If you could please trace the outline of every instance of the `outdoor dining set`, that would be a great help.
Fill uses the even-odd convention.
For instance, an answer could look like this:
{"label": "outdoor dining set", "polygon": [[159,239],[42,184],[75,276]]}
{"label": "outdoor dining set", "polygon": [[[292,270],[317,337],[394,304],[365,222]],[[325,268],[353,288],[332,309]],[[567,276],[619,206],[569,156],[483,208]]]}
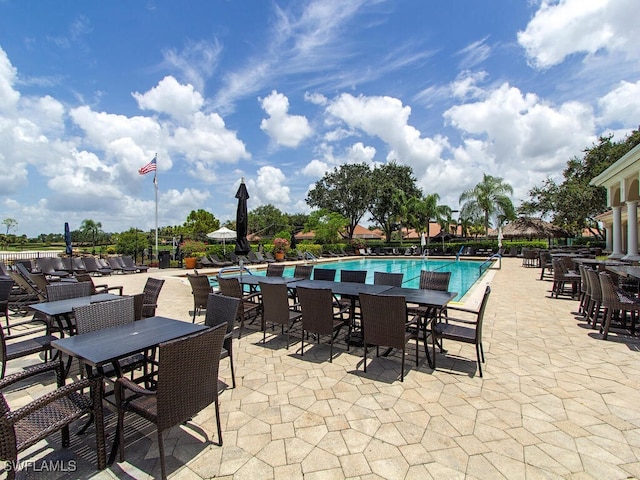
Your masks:
{"label": "outdoor dining set", "polygon": [[[633,265],[631,261],[619,259],[601,259],[587,253],[566,251],[562,252],[554,252],[547,250],[541,250],[523,257],[523,266],[531,266],[540,268],[540,280],[552,280],[551,297],[555,298],[566,297],[579,300],[578,315],[593,329],[597,328],[603,340],[607,340],[612,329],[620,334],[634,336],[640,310],[640,266]],[[532,257],[537,259],[534,263]]]}
{"label": "outdoor dining set", "polygon": [[[299,359],[323,337],[329,341],[328,363],[335,358],[334,344],[342,331],[345,349],[361,349],[366,373],[369,353],[387,355],[393,348],[401,352],[400,382],[404,380],[407,345],[413,341],[416,367],[419,363],[419,351],[423,348],[429,368],[436,369],[436,348],[446,355],[442,341],[449,339],[475,345],[479,375],[483,374],[482,321],[490,290],[487,286],[478,310],[467,310],[449,304],[457,293],[448,291],[450,273],[421,271],[420,288],[403,288],[401,273],[374,272],[374,283],[365,283],[367,271],[335,270],[298,264],[292,276],[283,276],[283,265],[273,263],[264,276],[243,272],[211,278],[205,275],[188,275],[194,298],[192,322],[156,316],[155,309],[164,280],[149,278],[143,292],[128,296],[121,291],[100,290],[90,276],[88,281],[51,281],[36,302],[27,305],[43,328],[23,340],[10,335],[9,315],[0,336],[3,356],[0,384],[0,420],[4,426],[0,442],[0,459],[17,466],[18,453],[58,430],[62,432],[62,446],[69,446],[69,424],[82,417],[90,416],[82,431],[94,425],[98,469],[103,469],[119,455],[119,461],[125,460],[125,421],[132,412],[157,425],[162,475],[165,479],[163,431],[187,421],[210,404],[215,406],[218,445],[223,444],[218,398],[220,392],[218,376],[220,359],[229,357],[232,388],[236,387],[233,344],[244,337],[251,323],[259,325],[263,343],[286,334],[286,349],[299,340]],[[44,372],[56,372],[56,390],[13,411],[2,394],[5,388]],[[7,279],[0,279],[0,301],[6,305],[19,277],[37,292],[33,274],[10,274]],[[7,361],[41,353],[46,361],[5,376]],[[117,413],[115,432],[105,429],[104,406]],[[112,438],[109,456],[106,438]],[[196,321],[204,311],[204,322]],[[9,468],[9,479],[16,472]]]}

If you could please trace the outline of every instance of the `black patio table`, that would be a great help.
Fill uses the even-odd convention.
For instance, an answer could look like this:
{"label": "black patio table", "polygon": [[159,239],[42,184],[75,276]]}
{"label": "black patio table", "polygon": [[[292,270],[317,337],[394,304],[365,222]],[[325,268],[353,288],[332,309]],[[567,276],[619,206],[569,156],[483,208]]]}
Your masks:
{"label": "black patio table", "polygon": [[66,329],[70,335],[74,333],[70,318],[70,314],[73,312],[73,308],[84,306],[95,303],[114,300],[122,298],[123,296],[107,293],[93,295],[49,302],[43,302],[30,305],[30,308],[46,315],[54,319],[61,331],[61,335],[64,335],[64,331],[62,320],[64,318],[66,325]]}
{"label": "black patio table", "polygon": [[[94,367],[102,374],[102,366],[111,363],[119,377],[123,374],[118,360],[158,346],[160,343],[182,337],[209,328],[205,326],[159,316],[142,319],[131,323],[59,339],[50,343],[52,347],[68,355],[79,359],[88,366]],[[112,465],[117,452],[119,433],[117,429],[108,463]]]}
{"label": "black patio table", "polygon": [[640,266],[620,265],[608,265],[604,268],[609,271],[623,277],[629,277],[637,279],[640,279]]}

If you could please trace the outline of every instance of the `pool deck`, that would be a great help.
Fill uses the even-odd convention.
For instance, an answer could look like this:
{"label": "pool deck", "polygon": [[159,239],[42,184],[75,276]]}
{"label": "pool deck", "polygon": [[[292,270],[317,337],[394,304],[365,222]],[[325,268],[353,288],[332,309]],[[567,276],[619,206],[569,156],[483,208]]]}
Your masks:
{"label": "pool deck", "polygon": [[[239,479],[342,478],[365,479],[437,478],[502,479],[613,479],[640,478],[640,339],[614,335],[605,342],[576,315],[577,300],[549,298],[550,281],[539,281],[539,268],[522,268],[520,259],[506,257],[490,279],[492,291],[486,313],[483,339],[486,362],[483,366],[484,379],[477,376],[474,346],[447,342],[448,356],[438,355],[438,369],[431,370],[422,356],[419,368],[415,367],[410,346],[405,381],[399,382],[399,354],[369,360],[367,374],[362,371],[362,349],[338,347],[333,363],[328,363],[328,345],[313,346],[300,358],[298,342],[286,350],[284,336],[268,335],[266,345],[256,327],[234,345],[237,389],[228,388],[220,394],[224,446],[217,446],[214,408],[210,406],[192,420],[199,428],[184,426],[171,429],[164,442],[170,479],[234,478]],[[62,451],[57,434],[21,455],[20,460],[52,459],[75,460],[79,471],[65,474],[50,474],[45,478],[147,479],[160,477],[155,428],[130,416],[131,428],[127,429],[127,461],[97,473],[91,428],[83,438],[72,434],[72,449]],[[167,279],[159,298],[158,314],[189,321],[193,303],[185,272],[167,269],[141,274],[96,278],[96,283],[123,285],[125,295],[140,292],[148,276]],[[13,391],[8,396],[14,406],[51,389],[49,381]],[[230,385],[228,360],[221,360],[221,379]],[[115,416],[107,415],[107,432],[113,432]],[[31,471],[17,478],[44,478]],[[477,293],[464,300],[471,305],[479,300]],[[14,371],[22,362],[9,362],[9,371]]]}

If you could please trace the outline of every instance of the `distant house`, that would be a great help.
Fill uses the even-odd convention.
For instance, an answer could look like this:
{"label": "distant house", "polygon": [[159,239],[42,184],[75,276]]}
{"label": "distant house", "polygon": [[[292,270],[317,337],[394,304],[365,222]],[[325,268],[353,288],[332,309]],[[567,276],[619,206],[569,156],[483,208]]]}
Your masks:
{"label": "distant house", "polygon": [[295,234],[295,239],[298,241],[308,240],[312,240],[315,238],[315,234],[313,231],[305,232],[302,231]]}
{"label": "distant house", "polygon": [[353,234],[353,238],[356,238],[366,240],[379,240],[383,238],[384,234],[378,229],[374,230],[370,230],[360,225],[356,225]]}

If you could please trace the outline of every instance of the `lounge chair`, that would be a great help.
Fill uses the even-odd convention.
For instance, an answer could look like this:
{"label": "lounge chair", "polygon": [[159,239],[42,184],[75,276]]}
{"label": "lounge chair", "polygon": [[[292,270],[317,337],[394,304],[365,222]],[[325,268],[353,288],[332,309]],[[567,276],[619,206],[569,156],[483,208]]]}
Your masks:
{"label": "lounge chair", "polygon": [[138,271],[136,267],[130,267],[126,266],[122,258],[123,257],[108,257],[107,260],[111,268],[122,273],[135,273]]}
{"label": "lounge chair", "polygon": [[250,263],[255,264],[265,263],[266,262],[262,261],[259,259],[254,251],[250,250],[247,255],[247,257]]}
{"label": "lounge chair", "polygon": [[271,263],[275,262],[275,259],[264,258],[266,257],[264,256],[263,256],[261,252],[255,252],[255,255],[257,259],[261,261],[261,263]]}
{"label": "lounge chair", "polygon": [[216,267],[220,267],[231,266],[233,265],[233,262],[225,260],[221,260],[216,254],[211,254],[207,257],[213,262]]}
{"label": "lounge chair", "polygon": [[135,264],[132,257],[130,256],[122,256],[121,259],[125,266],[125,267],[129,268],[133,268],[138,272],[145,272],[147,271],[149,267],[145,265],[143,265]]}
{"label": "lounge chair", "polygon": [[82,259],[86,268],[86,272],[90,274],[99,274],[105,276],[110,275],[114,271],[110,268],[108,268],[101,265],[98,265],[96,257],[86,257]]}

